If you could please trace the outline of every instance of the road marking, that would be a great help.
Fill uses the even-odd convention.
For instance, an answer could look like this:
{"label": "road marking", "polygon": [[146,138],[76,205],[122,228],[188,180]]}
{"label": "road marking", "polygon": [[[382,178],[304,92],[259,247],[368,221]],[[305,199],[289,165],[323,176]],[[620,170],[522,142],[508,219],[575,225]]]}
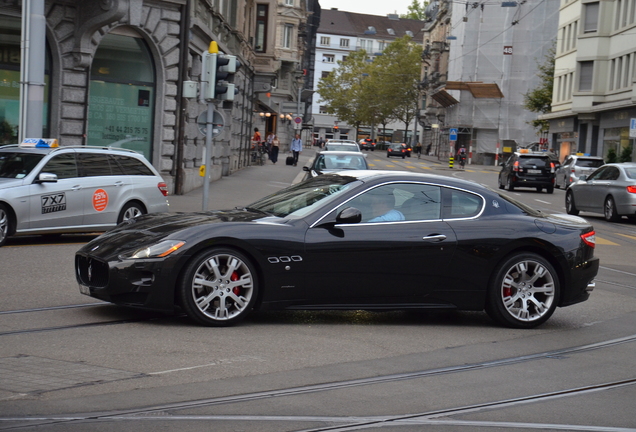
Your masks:
{"label": "road marking", "polygon": [[636,236],[632,236],[618,233],[615,233],[615,234],[628,238],[636,240]]}
{"label": "road marking", "polygon": [[535,199],[535,201],[545,204],[551,204],[551,202],[543,201],[544,200]]}
{"label": "road marking", "polygon": [[601,237],[596,236],[595,240],[596,244],[604,245],[619,246],[619,244],[605,239],[599,238]]}
{"label": "road marking", "polygon": [[415,169],[418,167],[414,166],[407,166],[407,168],[411,169]]}

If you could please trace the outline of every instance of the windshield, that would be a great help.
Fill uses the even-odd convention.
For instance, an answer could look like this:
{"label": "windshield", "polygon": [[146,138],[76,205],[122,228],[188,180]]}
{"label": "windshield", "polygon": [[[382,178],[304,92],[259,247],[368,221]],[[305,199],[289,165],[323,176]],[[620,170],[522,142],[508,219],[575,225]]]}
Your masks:
{"label": "windshield", "polygon": [[302,217],[315,209],[332,201],[343,192],[358,183],[357,179],[348,176],[324,175],[306,181],[282,190],[258,201],[248,207],[249,209],[280,217],[294,216],[295,217]]}
{"label": "windshield", "polygon": [[0,177],[5,178],[10,178],[21,179],[27,176],[45,155],[42,154],[7,152],[0,152]]}
{"label": "windshield", "polygon": [[324,154],[320,154],[316,162],[316,168],[319,170],[325,170],[354,169],[354,170],[367,168],[366,167],[363,155],[344,155]]}

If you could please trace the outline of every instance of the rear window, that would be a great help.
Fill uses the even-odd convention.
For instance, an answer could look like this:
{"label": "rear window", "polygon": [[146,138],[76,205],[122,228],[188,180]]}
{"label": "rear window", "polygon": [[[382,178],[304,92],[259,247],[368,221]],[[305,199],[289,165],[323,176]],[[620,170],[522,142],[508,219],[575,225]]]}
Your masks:
{"label": "rear window", "polygon": [[519,162],[521,166],[549,166],[550,161],[548,157],[532,156],[522,156],[519,158]]}
{"label": "rear window", "polygon": [[634,168],[626,168],[625,171],[628,178],[632,179],[636,179],[636,167]]}
{"label": "rear window", "polygon": [[126,175],[133,175],[154,176],[154,174],[149,167],[145,165],[142,161],[135,158],[125,156],[113,155],[113,157],[121,167]]}
{"label": "rear window", "polygon": [[601,160],[597,159],[586,159],[580,158],[576,161],[575,165],[581,167],[585,167],[596,168],[601,166],[605,163]]}

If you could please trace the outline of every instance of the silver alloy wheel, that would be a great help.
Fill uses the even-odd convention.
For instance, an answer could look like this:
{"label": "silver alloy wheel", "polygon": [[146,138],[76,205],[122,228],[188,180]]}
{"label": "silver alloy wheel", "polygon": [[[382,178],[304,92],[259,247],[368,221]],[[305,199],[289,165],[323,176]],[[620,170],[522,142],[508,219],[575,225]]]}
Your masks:
{"label": "silver alloy wheel", "polygon": [[207,257],[197,268],[192,279],[191,295],[198,310],[209,319],[216,321],[226,321],[231,320],[246,311],[254,294],[254,277],[247,264],[237,256],[227,253],[219,253]]}
{"label": "silver alloy wheel", "polygon": [[551,311],[551,307],[555,299],[555,282],[550,270],[539,261],[530,258],[514,263],[506,272],[500,288],[500,293],[504,308],[515,320],[530,322],[539,320]]}
{"label": "silver alloy wheel", "polygon": [[604,215],[606,220],[611,222],[615,222],[621,219],[621,218],[617,213],[616,207],[614,203],[613,198],[610,196],[606,198],[604,208]]}
{"label": "silver alloy wheel", "polygon": [[0,245],[4,244],[5,241],[8,235],[9,223],[9,217],[7,213],[2,206],[1,208],[0,206]]}
{"label": "silver alloy wheel", "polygon": [[144,215],[143,214],[143,212],[136,206],[131,206],[124,211],[122,220],[124,221]]}

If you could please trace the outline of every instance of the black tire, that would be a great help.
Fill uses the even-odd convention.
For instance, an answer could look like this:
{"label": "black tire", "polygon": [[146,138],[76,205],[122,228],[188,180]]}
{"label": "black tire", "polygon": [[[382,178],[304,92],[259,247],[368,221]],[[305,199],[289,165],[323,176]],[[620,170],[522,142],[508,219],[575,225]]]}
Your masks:
{"label": "black tire", "polygon": [[253,308],[258,295],[258,285],[256,269],[248,258],[235,250],[224,248],[214,248],[203,251],[193,258],[184,269],[183,276],[178,283],[178,294],[180,303],[187,315],[196,322],[203,325],[217,327],[233,325],[245,318]]}
{"label": "black tire", "polygon": [[536,191],[540,193],[541,191],[542,193],[543,188],[541,187],[536,187]]}
{"label": "black tire", "polygon": [[549,194],[553,194],[554,191],[554,187],[553,186],[549,186],[546,188],[546,192]]}
{"label": "black tire", "polygon": [[505,189],[505,185],[502,182],[501,176],[499,176],[498,181],[498,185],[499,189]]}
{"label": "black tire", "polygon": [[571,190],[568,190],[566,193],[565,202],[566,212],[571,215],[578,215],[579,211],[576,207],[574,198],[573,194]]}
{"label": "black tire", "polygon": [[13,234],[14,227],[11,214],[7,206],[3,204],[0,204],[0,247],[4,245],[9,235]]}
{"label": "black tire", "polygon": [[618,222],[622,217],[618,214],[614,200],[612,196],[608,196],[605,201],[604,206],[604,217],[606,221],[613,222]]}
{"label": "black tire", "polygon": [[514,254],[497,266],[494,272],[494,276],[489,287],[486,305],[486,312],[497,323],[507,327],[528,329],[535,327],[547,321],[554,312],[558,303],[560,292],[560,287],[557,272],[549,262],[539,255],[527,252]]}
{"label": "black tire", "polygon": [[509,176],[507,179],[507,183],[506,187],[508,191],[514,191],[514,186],[511,181]]}
{"label": "black tire", "polygon": [[402,155],[402,159],[405,159],[405,155]]}
{"label": "black tire", "polygon": [[145,210],[140,204],[133,202],[129,202],[121,210],[117,220],[118,224],[124,221],[146,214]]}

